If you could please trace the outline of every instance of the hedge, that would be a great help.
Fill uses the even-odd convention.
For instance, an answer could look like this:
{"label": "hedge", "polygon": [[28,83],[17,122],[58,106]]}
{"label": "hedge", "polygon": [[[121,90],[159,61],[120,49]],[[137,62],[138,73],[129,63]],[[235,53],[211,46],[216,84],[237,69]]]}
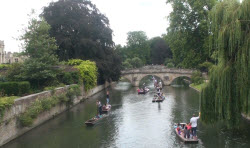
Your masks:
{"label": "hedge", "polygon": [[13,95],[16,96],[21,96],[25,94],[29,93],[30,87],[30,83],[28,81],[24,81],[22,82],[0,82],[0,90],[4,95],[13,96]]}

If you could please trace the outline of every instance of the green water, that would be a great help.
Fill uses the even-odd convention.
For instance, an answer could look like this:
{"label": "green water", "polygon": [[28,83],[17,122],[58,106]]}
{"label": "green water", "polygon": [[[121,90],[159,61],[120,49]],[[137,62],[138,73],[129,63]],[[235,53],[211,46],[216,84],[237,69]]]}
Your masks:
{"label": "green water", "polygon": [[167,99],[162,103],[151,103],[154,93],[153,85],[150,83],[151,92],[145,95],[137,95],[136,88],[131,87],[129,83],[125,82],[121,82],[110,89],[110,102],[112,106],[112,110],[107,117],[103,118],[99,123],[92,127],[85,127],[84,122],[96,114],[96,108],[95,103],[98,98],[105,104],[105,90],[99,93],[83,103],[80,104],[49,121],[7,144],[3,148],[153,148],[192,147],[221,148],[219,147],[234,148],[250,147],[250,124],[242,119],[239,129],[235,130],[228,130],[222,126],[213,125],[204,125],[199,120],[197,133],[200,140],[199,144],[183,144],[174,133],[173,126],[175,122],[188,122],[193,113],[198,114],[199,110],[199,93],[190,88],[180,87],[164,87],[163,91]]}

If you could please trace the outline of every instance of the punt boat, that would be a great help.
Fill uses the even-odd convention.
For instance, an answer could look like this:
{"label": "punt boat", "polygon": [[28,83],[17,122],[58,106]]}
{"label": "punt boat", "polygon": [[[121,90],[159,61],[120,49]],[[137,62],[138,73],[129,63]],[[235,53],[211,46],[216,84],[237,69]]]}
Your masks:
{"label": "punt boat", "polygon": [[[177,138],[178,136],[181,141],[182,141],[186,144],[197,144],[199,140],[198,141],[197,137],[193,137],[195,138],[193,139],[184,138],[184,134],[182,131],[181,134],[178,134],[178,133],[177,129],[174,129],[177,136]],[[180,123],[182,126],[183,124],[186,125],[186,123]]]}
{"label": "punt boat", "polygon": [[102,113],[106,114],[107,113],[111,110],[111,105],[109,103],[107,106],[102,108]]}

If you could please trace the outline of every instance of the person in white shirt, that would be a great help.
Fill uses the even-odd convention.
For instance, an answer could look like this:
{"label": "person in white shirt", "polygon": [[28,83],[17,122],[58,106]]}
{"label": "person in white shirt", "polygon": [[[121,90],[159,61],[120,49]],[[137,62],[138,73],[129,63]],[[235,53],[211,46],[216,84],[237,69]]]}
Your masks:
{"label": "person in white shirt", "polygon": [[192,127],[191,131],[192,135],[196,137],[197,123],[197,121],[200,117],[200,112],[198,118],[197,116],[196,118],[194,113],[193,116],[190,120],[191,126]]}

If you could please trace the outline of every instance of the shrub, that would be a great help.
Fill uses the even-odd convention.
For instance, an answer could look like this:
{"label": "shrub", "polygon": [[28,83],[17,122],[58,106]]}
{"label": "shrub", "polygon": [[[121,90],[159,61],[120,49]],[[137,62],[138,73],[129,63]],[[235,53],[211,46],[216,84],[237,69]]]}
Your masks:
{"label": "shrub", "polygon": [[30,89],[30,83],[25,81],[23,82],[0,82],[0,87],[1,93],[2,91],[5,95],[9,95],[9,96],[13,95],[17,96],[18,95],[22,95],[28,93]]}
{"label": "shrub", "polygon": [[202,74],[200,71],[196,71],[192,73],[191,79],[192,83],[197,84],[195,85],[203,83],[203,79]]}
{"label": "shrub", "polygon": [[123,70],[124,69],[129,69],[134,67],[126,60],[126,61],[122,63]]}
{"label": "shrub", "polygon": [[0,82],[6,82],[7,81],[5,76],[0,75]]}
{"label": "shrub", "polygon": [[168,63],[166,66],[169,68],[174,68],[174,64],[172,63]]}
{"label": "shrub", "polygon": [[23,114],[19,117],[19,119],[22,127],[23,126],[24,127],[31,126],[33,122],[33,118],[31,118],[31,116],[29,114],[25,113]]}
{"label": "shrub", "polygon": [[72,85],[72,87],[71,85],[69,89],[73,89],[74,93],[76,96],[80,96],[81,94],[80,86],[78,85]]}
{"label": "shrub", "polygon": [[68,65],[75,66],[75,65],[79,65],[84,61],[80,59],[72,59],[68,61]]}
{"label": "shrub", "polygon": [[210,69],[214,64],[210,62],[206,62],[208,61],[205,62],[201,64],[199,64],[199,69],[202,71],[208,72]]}
{"label": "shrub", "polygon": [[65,94],[64,94],[57,96],[57,97],[60,102],[68,102],[69,101],[69,97],[68,99]]}
{"label": "shrub", "polygon": [[32,119],[36,118],[39,114],[39,113],[43,111],[43,107],[41,101],[38,100],[36,101],[32,104],[28,110],[28,114],[32,117],[30,118],[34,118]]}
{"label": "shrub", "polygon": [[21,70],[23,66],[23,64],[21,63],[13,63],[13,65],[12,63],[8,69],[6,77],[8,80],[9,81],[19,81],[21,80],[20,76],[21,74]]}
{"label": "shrub", "polygon": [[96,86],[97,82],[97,77],[98,73],[97,70],[96,63],[88,60],[84,61],[79,65],[75,67],[79,70],[81,78],[83,81],[85,90],[87,91],[95,86]]}
{"label": "shrub", "polygon": [[62,81],[63,83],[69,85],[74,83],[72,76],[70,72],[66,72],[63,74]]}
{"label": "shrub", "polygon": [[43,110],[50,110],[52,107],[52,101],[49,97],[49,99],[42,99],[41,102]]}
{"label": "shrub", "polygon": [[10,68],[9,67],[11,66],[8,64],[0,64],[0,69]]}
{"label": "shrub", "polygon": [[3,116],[4,112],[6,109],[7,108],[11,107],[14,103],[14,100],[19,97],[13,96],[9,97],[1,97],[0,100],[0,112],[1,118]]}
{"label": "shrub", "polygon": [[80,78],[80,74],[77,70],[77,72],[70,72],[72,79],[74,84],[81,84],[82,82]]}
{"label": "shrub", "polygon": [[26,81],[22,81],[24,82],[20,82],[18,83],[19,95],[27,94],[30,90],[30,83]]}

